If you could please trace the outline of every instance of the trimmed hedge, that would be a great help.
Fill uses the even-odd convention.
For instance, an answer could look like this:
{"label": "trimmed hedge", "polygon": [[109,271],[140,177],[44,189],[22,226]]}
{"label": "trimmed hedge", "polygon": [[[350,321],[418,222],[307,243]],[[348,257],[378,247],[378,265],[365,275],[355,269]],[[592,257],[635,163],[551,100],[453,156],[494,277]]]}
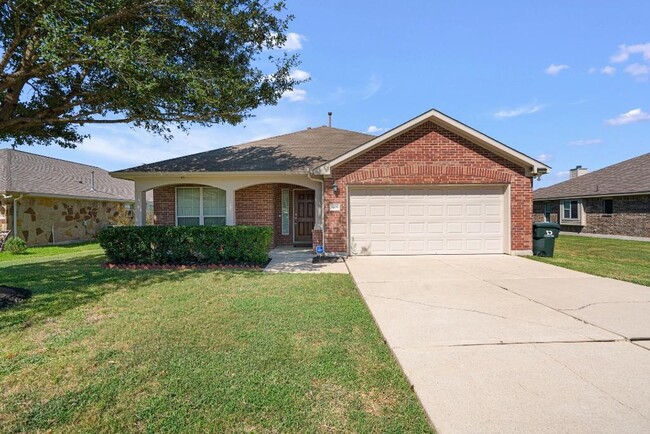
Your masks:
{"label": "trimmed hedge", "polygon": [[121,227],[108,227],[101,230],[98,235],[98,239],[110,262],[117,264],[244,264],[263,264],[267,262],[274,231],[269,227],[235,226],[187,226],[179,227],[157,226],[123,226]]}

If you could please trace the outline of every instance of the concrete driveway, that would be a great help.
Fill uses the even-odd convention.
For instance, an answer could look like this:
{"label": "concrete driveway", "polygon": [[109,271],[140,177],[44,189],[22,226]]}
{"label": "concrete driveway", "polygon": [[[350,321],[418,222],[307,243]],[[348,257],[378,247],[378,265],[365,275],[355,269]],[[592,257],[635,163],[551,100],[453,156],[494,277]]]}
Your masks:
{"label": "concrete driveway", "polygon": [[589,432],[650,432],[650,288],[580,273],[518,257],[496,255],[474,256],[352,257],[346,263],[385,338],[407,375],[433,424],[441,433],[468,432]]}

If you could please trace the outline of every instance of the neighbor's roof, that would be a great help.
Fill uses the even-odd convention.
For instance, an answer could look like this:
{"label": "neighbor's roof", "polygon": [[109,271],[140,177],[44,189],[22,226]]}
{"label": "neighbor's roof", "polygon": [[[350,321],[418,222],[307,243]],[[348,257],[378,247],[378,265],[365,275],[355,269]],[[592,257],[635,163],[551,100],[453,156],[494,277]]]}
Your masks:
{"label": "neighbor's roof", "polygon": [[[105,169],[10,149],[0,149],[0,192],[6,192],[48,196],[65,196],[79,198],[125,201],[134,201],[134,182],[112,178]],[[92,172],[95,172],[95,190],[92,189]]]}
{"label": "neighbor's roof", "polygon": [[136,172],[281,172],[306,172],[374,138],[376,136],[324,126],[304,130],[297,132],[195,154],[139,166],[114,172],[114,174],[120,174]]}
{"label": "neighbor's roof", "polygon": [[627,160],[549,187],[538,189],[533,192],[533,200],[539,200],[559,199],[566,198],[595,197],[613,195],[622,195],[650,193],[650,152],[638,157]]}

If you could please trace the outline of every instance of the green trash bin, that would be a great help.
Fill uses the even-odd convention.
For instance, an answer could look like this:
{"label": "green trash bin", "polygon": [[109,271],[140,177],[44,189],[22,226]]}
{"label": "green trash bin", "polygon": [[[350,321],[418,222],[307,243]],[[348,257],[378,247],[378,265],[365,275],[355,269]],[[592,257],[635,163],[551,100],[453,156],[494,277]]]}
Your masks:
{"label": "green trash bin", "polygon": [[546,222],[533,222],[533,254],[536,256],[553,257],[555,240],[558,236],[560,231],[560,225],[556,223]]}

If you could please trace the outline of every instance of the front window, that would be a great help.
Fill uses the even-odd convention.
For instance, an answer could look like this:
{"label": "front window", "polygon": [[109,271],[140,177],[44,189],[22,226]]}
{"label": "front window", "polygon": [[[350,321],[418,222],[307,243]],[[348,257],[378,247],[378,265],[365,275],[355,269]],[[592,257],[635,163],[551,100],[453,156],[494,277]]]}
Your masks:
{"label": "front window", "polygon": [[551,217],[552,205],[550,202],[545,202],[544,205],[544,213],[546,223],[551,221]]}
{"label": "front window", "polygon": [[217,188],[197,187],[179,187],[177,190],[177,226],[218,225],[226,225],[226,202],[225,191]]}
{"label": "front window", "polygon": [[612,214],[613,212],[613,200],[611,199],[604,199],[602,203],[603,211],[604,214]]}
{"label": "front window", "polygon": [[576,220],[579,218],[578,213],[578,200],[571,200],[569,201],[563,201],[563,215],[564,219]]}

